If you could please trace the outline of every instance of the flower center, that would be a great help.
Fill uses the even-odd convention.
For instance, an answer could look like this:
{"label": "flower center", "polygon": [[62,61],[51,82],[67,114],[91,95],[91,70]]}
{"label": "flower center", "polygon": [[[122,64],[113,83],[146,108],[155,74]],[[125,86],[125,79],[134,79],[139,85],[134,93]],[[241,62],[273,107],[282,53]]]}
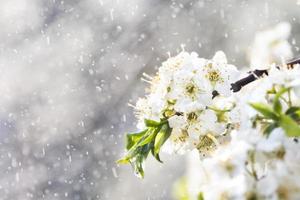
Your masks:
{"label": "flower center", "polygon": [[186,92],[189,94],[194,94],[195,93],[197,89],[194,84],[190,83],[186,86]]}
{"label": "flower center", "polygon": [[217,146],[215,142],[215,140],[216,140],[214,136],[209,133],[205,135],[200,137],[199,140],[200,140],[197,146],[197,148],[199,151],[200,152],[204,154],[202,155],[209,154],[215,150]]}
{"label": "flower center", "polygon": [[206,78],[207,77],[209,81],[216,83],[217,82],[223,82],[223,80],[221,76],[219,71],[217,70],[211,70],[206,74]]}
{"label": "flower center", "polygon": [[194,112],[192,112],[188,114],[187,117],[188,121],[196,121],[198,117],[196,113]]}

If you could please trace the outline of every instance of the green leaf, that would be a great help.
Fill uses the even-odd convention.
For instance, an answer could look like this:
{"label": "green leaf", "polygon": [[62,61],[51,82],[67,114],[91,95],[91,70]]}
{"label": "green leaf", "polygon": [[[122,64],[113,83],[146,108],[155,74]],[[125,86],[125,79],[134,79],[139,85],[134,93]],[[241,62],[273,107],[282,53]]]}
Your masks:
{"label": "green leaf", "polygon": [[118,164],[126,164],[130,163],[134,169],[135,173],[142,177],[144,176],[143,164],[147,157],[150,151],[157,160],[161,162],[158,152],[160,151],[155,151],[155,143],[156,137],[158,133],[162,132],[165,134],[159,136],[156,144],[156,148],[160,148],[168,137],[171,131],[170,127],[169,127],[167,119],[164,119],[159,122],[156,122],[152,120],[145,120],[145,123],[147,123],[148,128],[143,131],[136,133],[131,133],[126,135],[126,149],[128,150],[125,156],[117,161]]}
{"label": "green leaf", "polygon": [[279,119],[279,124],[284,130],[287,135],[291,137],[298,136],[300,136],[300,128],[298,124],[289,116],[285,115],[281,115]]}
{"label": "green leaf", "polygon": [[168,124],[164,124],[158,133],[155,139],[154,146],[154,153],[157,154],[159,153],[161,147],[169,137],[171,133],[170,126],[169,128]]}
{"label": "green leaf", "polygon": [[171,129],[168,124],[164,124],[161,128],[157,134],[153,143],[152,155],[156,158],[156,160],[162,163],[162,162],[159,155],[160,149],[165,142],[169,137],[171,133]]}
{"label": "green leaf", "polygon": [[118,162],[121,164],[128,164],[126,163],[130,162],[130,160],[140,153],[140,149],[135,145],[134,145],[121,160],[121,161],[124,160],[124,161],[128,160],[128,162]]}
{"label": "green leaf", "polygon": [[202,192],[201,191],[198,195],[197,200],[204,200],[204,197]]}
{"label": "green leaf", "polygon": [[298,122],[299,122],[300,118],[300,110],[298,111],[297,111],[292,115],[291,116],[292,118]]}
{"label": "green leaf", "polygon": [[284,113],[289,116],[296,121],[300,121],[300,107],[291,107]]}
{"label": "green leaf", "polygon": [[269,90],[268,89],[267,94],[276,94],[276,90],[274,86]]}
{"label": "green leaf", "polygon": [[150,143],[141,147],[137,147],[138,153],[135,159],[132,164],[134,169],[135,173],[142,178],[144,177],[144,162],[146,159],[151,149]]}
{"label": "green leaf", "polygon": [[299,122],[300,120],[300,111],[298,111],[294,113],[289,115],[291,118],[297,122]]}
{"label": "green leaf", "polygon": [[146,129],[142,131],[137,133],[128,133],[126,136],[126,149],[129,150],[136,142],[137,144],[137,141],[149,130],[147,129]]}
{"label": "green leaf", "polygon": [[129,164],[130,162],[130,161],[127,157],[123,157],[125,158],[122,158],[116,161],[117,164]]}
{"label": "green leaf", "polygon": [[149,128],[146,134],[138,141],[137,146],[142,146],[147,144],[153,141],[157,133],[160,129],[160,127],[156,128]]}
{"label": "green leaf", "polygon": [[[158,162],[163,163],[160,158],[159,153],[156,154],[154,151],[154,146],[151,150],[151,152],[153,156]],[[154,144],[153,143],[153,145],[154,145]]]}
{"label": "green leaf", "polygon": [[128,151],[126,155],[124,157],[117,161],[118,164],[126,164],[130,162],[130,160],[138,154],[139,154],[138,143],[141,142],[145,134],[147,134],[149,131],[149,129],[145,129],[145,130],[138,133],[134,133],[128,134],[126,136],[126,148]]}
{"label": "green leaf", "polygon": [[144,176],[144,172],[143,165],[144,159],[142,155],[138,155],[136,158],[135,162],[133,164],[134,171],[136,174],[137,175],[141,177],[142,179]]}
{"label": "green leaf", "polygon": [[279,100],[282,95],[290,89],[288,88],[281,88],[276,94],[273,101],[273,107],[274,111],[278,114],[280,114],[282,110],[282,106],[280,100]]}
{"label": "green leaf", "polygon": [[273,108],[276,113],[279,114],[280,114],[282,110],[282,106],[280,101],[278,100],[280,99],[275,97],[273,104]]}
{"label": "green leaf", "polygon": [[298,111],[300,111],[300,107],[295,106],[291,106],[293,107],[288,108],[285,113],[286,115],[290,115]]}
{"label": "green leaf", "polygon": [[161,125],[161,123],[153,120],[147,119],[145,119],[144,122],[147,127],[157,127]]}
{"label": "green leaf", "polygon": [[278,118],[278,116],[273,112],[272,108],[268,107],[270,106],[262,103],[250,103],[250,106],[260,113],[265,117],[269,119],[277,120]]}

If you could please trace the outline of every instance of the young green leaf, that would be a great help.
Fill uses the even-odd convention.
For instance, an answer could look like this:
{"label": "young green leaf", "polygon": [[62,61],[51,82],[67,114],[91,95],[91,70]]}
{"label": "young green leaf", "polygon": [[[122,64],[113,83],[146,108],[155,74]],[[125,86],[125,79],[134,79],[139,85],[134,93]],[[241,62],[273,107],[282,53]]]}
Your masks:
{"label": "young green leaf", "polygon": [[117,164],[129,164],[130,163],[130,159],[126,157],[122,158],[116,161]]}
{"label": "young green leaf", "polygon": [[290,115],[298,111],[300,111],[300,107],[295,106],[291,106],[293,107],[288,108],[285,113],[286,115]]}
{"label": "young green leaf", "polygon": [[279,100],[282,95],[290,89],[288,88],[281,88],[276,94],[273,101],[273,108],[276,113],[279,114],[282,112],[282,106],[280,100]]}
{"label": "young green leaf", "polygon": [[159,153],[156,154],[154,151],[154,143],[153,145],[153,149],[152,147],[151,152],[153,156],[158,162],[163,163],[160,158]]}
{"label": "young green leaf", "polygon": [[284,130],[287,135],[291,137],[298,136],[300,136],[300,127],[290,116],[286,115],[281,115],[279,119],[279,124]]}
{"label": "young green leaf", "polygon": [[297,122],[300,122],[300,111],[298,111],[294,113],[289,115],[291,118]]}
{"label": "young green leaf", "polygon": [[142,131],[137,133],[128,133],[126,136],[126,149],[129,150],[136,142],[137,144],[137,141],[149,130],[147,129],[146,129]]}
{"label": "young green leaf", "polygon": [[135,162],[133,163],[132,163],[134,170],[134,171],[136,174],[136,175],[141,177],[142,178],[144,177],[144,173],[143,164],[144,160],[143,156],[139,154],[136,158]]}
{"label": "young green leaf", "polygon": [[127,164],[129,162],[131,162],[129,161],[140,153],[140,150],[135,144],[127,153],[123,158],[118,161],[119,164]]}
{"label": "young green leaf", "polygon": [[[149,130],[147,129],[137,134],[128,134],[132,136],[129,140],[127,137],[127,141],[125,141],[130,143],[126,145],[130,148],[127,148],[128,151],[126,155],[122,158],[118,160],[117,161],[118,164],[126,164],[130,163],[133,158],[138,156],[142,152],[141,149],[143,147],[138,146],[139,142],[143,141],[143,137],[140,136],[143,135],[143,136],[149,132]],[[135,135],[136,137],[137,138],[134,138]],[[139,137],[137,137],[138,136],[139,134]],[[135,139],[131,139],[133,138]]]}
{"label": "young green leaf", "polygon": [[138,141],[137,146],[142,146],[147,144],[153,141],[156,135],[160,129],[160,127],[156,127],[158,128],[149,128],[146,134]]}
{"label": "young green leaf", "polygon": [[159,132],[157,134],[154,141],[153,145],[152,154],[156,159],[158,161],[162,163],[162,162],[159,155],[160,149],[161,147],[169,137],[171,133],[171,129],[168,124],[164,124],[161,128]]}
{"label": "young green leaf", "polygon": [[278,100],[280,99],[275,97],[273,104],[273,108],[276,113],[279,114],[280,114],[282,110],[282,106],[280,101]]}
{"label": "young green leaf", "polygon": [[269,107],[270,106],[265,104],[259,103],[250,103],[250,106],[260,113],[265,117],[269,119],[277,120],[278,118],[278,117],[274,111]]}
{"label": "young green leaf", "polygon": [[201,191],[198,195],[197,200],[204,200],[204,197],[202,192]]}
{"label": "young green leaf", "polygon": [[126,164],[130,163],[137,174],[142,177],[144,176],[143,164],[147,157],[150,151],[151,151],[154,157],[160,162],[159,153],[158,155],[159,150],[155,150],[155,142],[157,134],[161,132],[164,133],[163,135],[158,137],[156,145],[156,148],[161,147],[165,141],[169,136],[171,130],[166,119],[157,122],[150,120],[144,120],[148,128],[143,131],[136,133],[131,133],[126,135],[126,145],[127,153],[124,157],[117,161],[117,163],[122,164]]}
{"label": "young green leaf", "polygon": [[298,122],[300,121],[300,107],[291,107],[284,113],[289,116],[293,119]]}
{"label": "young green leaf", "polygon": [[157,127],[162,123],[153,120],[147,119],[145,119],[144,122],[147,127]]}
{"label": "young green leaf", "polygon": [[141,147],[137,147],[138,151],[138,153],[135,159],[132,163],[132,165],[136,174],[142,178],[144,177],[144,162],[146,159],[151,149],[151,145],[149,144],[148,144]]}
{"label": "young green leaf", "polygon": [[171,133],[170,128],[168,125],[169,124],[164,124],[158,133],[155,139],[154,146],[154,153],[157,154],[159,153],[161,147],[169,137]]}

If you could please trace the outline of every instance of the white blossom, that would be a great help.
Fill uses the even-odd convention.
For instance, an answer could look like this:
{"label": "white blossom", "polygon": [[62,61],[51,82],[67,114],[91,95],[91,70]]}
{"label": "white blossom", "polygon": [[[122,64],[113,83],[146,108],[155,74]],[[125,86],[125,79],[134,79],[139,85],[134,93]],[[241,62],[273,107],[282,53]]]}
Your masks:
{"label": "white blossom", "polygon": [[274,63],[272,62],[277,62],[281,63],[292,58],[293,56],[292,50],[291,46],[288,41],[288,38],[290,34],[291,28],[290,24],[286,22],[282,22],[273,28],[268,30],[262,31],[257,33],[255,37],[254,43],[251,49],[250,56],[250,65],[252,69],[267,69],[268,65]]}
{"label": "white blossom", "polygon": [[235,66],[227,63],[227,59],[223,51],[217,51],[212,60],[208,60],[203,70],[205,78],[210,82],[214,90],[216,90],[216,91],[224,96],[230,96],[231,92],[230,87],[231,89],[231,83],[238,79],[239,73]]}

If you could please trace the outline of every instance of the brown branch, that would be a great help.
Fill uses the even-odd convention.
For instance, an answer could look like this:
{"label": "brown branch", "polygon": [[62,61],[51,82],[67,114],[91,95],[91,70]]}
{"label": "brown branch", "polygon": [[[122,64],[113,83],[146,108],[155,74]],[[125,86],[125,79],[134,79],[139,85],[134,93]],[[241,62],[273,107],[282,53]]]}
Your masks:
{"label": "brown branch", "polygon": [[251,74],[246,77],[239,80],[234,83],[231,84],[231,89],[233,92],[237,92],[241,90],[241,88],[250,83],[254,81],[260,77],[262,77],[264,75],[268,75],[268,71],[266,70],[255,70],[249,73]]}
{"label": "brown branch", "polygon": [[[237,81],[236,82],[231,84],[231,89],[233,92],[237,92],[241,90],[244,86],[256,80],[260,77],[265,76],[263,75],[268,75],[268,71],[266,70],[255,70],[250,72],[250,75]],[[300,64],[300,58],[293,60],[286,63],[286,64],[288,67],[289,68],[293,68],[293,65],[298,64]],[[214,95],[212,96],[216,96],[218,95]]]}

